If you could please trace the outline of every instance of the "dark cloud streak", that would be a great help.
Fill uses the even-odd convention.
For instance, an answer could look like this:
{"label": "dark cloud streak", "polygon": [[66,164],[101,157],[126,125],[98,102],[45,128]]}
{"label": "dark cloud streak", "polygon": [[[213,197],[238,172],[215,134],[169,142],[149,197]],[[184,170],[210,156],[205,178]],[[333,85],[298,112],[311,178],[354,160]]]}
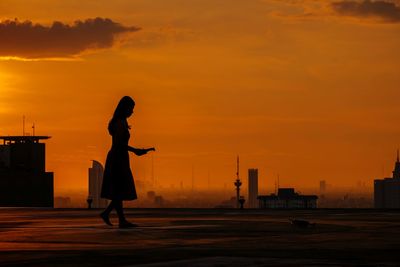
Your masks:
{"label": "dark cloud streak", "polygon": [[71,25],[56,21],[50,26],[45,26],[38,24],[34,24],[30,21],[20,22],[17,20],[7,20],[0,23],[0,56],[5,57],[17,57],[33,59],[38,58],[55,58],[72,57],[80,54],[85,51],[93,49],[102,49],[112,47],[115,42],[115,37],[119,34],[136,31],[140,29],[136,27],[126,27],[109,19],[96,18],[94,19],[88,19],[84,21],[77,21]]}
{"label": "dark cloud streak", "polygon": [[381,0],[375,1],[368,0],[358,1],[352,1],[346,0],[332,3],[332,7],[338,14],[342,15],[360,17],[376,17],[386,22],[396,23],[400,23],[400,7],[395,4],[394,2],[390,2]]}

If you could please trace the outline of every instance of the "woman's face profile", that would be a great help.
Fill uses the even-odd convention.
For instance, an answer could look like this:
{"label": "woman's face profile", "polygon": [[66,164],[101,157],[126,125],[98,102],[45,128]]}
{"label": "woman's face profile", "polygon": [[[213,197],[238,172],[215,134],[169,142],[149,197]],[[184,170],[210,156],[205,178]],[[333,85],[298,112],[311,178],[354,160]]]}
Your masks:
{"label": "woman's face profile", "polygon": [[133,113],[134,106],[130,106],[128,107],[127,108],[126,113],[127,117],[130,117]]}

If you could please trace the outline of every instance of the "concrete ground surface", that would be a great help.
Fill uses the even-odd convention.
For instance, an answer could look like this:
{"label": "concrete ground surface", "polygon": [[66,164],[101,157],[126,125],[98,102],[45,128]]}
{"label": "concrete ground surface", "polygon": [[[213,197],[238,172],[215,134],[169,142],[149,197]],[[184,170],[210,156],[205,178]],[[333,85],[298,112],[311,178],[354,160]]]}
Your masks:
{"label": "concrete ground surface", "polygon": [[[351,209],[319,210],[242,210],[196,209],[127,209],[126,213],[129,220],[138,224],[138,228],[122,229],[105,225],[98,215],[101,210],[67,209],[0,208],[0,266],[188,266],[400,266],[400,211],[392,210],[355,210]],[[304,228],[292,225],[289,219],[303,219],[317,224],[313,227]],[[114,214],[112,221],[117,226],[117,219]]]}

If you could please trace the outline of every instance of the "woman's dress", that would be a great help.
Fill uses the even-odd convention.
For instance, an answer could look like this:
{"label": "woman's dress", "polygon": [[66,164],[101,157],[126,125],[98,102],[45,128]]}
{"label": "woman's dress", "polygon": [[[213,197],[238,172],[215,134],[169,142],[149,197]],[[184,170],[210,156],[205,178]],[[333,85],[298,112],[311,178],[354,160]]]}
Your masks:
{"label": "woman's dress", "polygon": [[128,124],[127,124],[126,120],[118,120],[113,123],[111,131],[112,139],[112,146],[107,155],[105,166],[101,193],[101,197],[112,200],[132,200],[137,199],[137,195],[132,173],[130,167],[128,145],[130,136]]}

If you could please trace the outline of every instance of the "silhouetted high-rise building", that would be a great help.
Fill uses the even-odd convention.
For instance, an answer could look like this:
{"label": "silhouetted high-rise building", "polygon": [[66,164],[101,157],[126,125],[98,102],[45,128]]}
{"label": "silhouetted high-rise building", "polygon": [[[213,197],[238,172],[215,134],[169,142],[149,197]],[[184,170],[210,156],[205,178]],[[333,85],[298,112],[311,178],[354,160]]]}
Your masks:
{"label": "silhouetted high-rise building", "polygon": [[258,199],[257,201],[258,193],[258,169],[249,169],[248,172],[248,207],[251,208],[258,208]]}
{"label": "silhouetted high-rise building", "polygon": [[397,160],[395,164],[395,167],[393,171],[393,177],[391,178],[378,179],[374,180],[374,204],[375,208],[400,208],[400,168],[399,151],[397,151]]}
{"label": "silhouetted high-rise building", "polygon": [[45,172],[45,144],[38,141],[51,138],[47,136],[0,136],[0,140],[3,140],[3,144],[0,147],[0,206],[31,207],[53,207],[54,203],[53,172]]}
{"label": "silhouetted high-rise building", "polygon": [[100,197],[103,178],[104,169],[101,163],[97,161],[93,160],[92,167],[88,169],[89,179],[89,185],[88,189],[89,193],[88,199],[92,199],[91,207],[94,208],[103,208],[107,206],[107,200]]}

